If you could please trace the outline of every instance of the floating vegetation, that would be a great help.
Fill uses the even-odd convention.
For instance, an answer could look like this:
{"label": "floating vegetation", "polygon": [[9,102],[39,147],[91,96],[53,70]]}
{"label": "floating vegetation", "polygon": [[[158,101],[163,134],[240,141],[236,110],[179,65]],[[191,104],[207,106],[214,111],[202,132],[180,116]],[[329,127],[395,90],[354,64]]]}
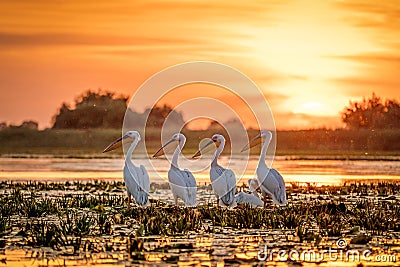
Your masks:
{"label": "floating vegetation", "polygon": [[[400,232],[400,210],[399,199],[400,185],[396,183],[362,184],[348,184],[341,187],[319,187],[294,185],[288,188],[289,205],[281,207],[270,204],[268,209],[255,208],[245,205],[232,209],[218,207],[204,201],[196,208],[170,206],[161,201],[156,200],[148,207],[134,206],[130,209],[126,208],[124,186],[122,182],[94,182],[67,182],[63,183],[29,182],[24,183],[0,182],[0,249],[38,249],[49,248],[56,257],[88,255],[84,253],[108,253],[122,255],[124,260],[139,262],[147,260],[168,264],[172,264],[180,261],[179,251],[187,254],[196,251],[218,261],[228,262],[247,262],[257,261],[257,252],[260,246],[267,243],[280,247],[301,246],[327,246],[339,238],[347,238],[350,246],[379,244],[378,235],[386,247],[388,243],[398,244]],[[231,238],[230,242],[219,244],[226,249],[225,257],[215,250],[213,241]],[[254,245],[249,248],[253,254],[245,259],[236,257],[244,253],[239,245],[247,242]],[[157,192],[168,191],[157,186]],[[239,241],[244,236],[249,240]]]}

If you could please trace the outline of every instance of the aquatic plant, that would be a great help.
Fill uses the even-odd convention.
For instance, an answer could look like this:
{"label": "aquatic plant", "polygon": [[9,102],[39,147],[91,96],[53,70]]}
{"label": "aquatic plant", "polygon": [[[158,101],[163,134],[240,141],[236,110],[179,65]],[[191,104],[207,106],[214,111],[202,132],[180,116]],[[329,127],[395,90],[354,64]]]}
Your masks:
{"label": "aquatic plant", "polygon": [[[123,182],[34,182],[24,183],[0,182],[0,246],[28,245],[34,247],[50,247],[67,255],[90,251],[105,252],[124,250],[129,254],[132,261],[140,261],[144,259],[144,253],[150,251],[146,240],[151,236],[188,236],[193,234],[222,233],[258,229],[264,231],[290,231],[294,241],[317,245],[323,238],[348,236],[352,243],[364,244],[375,234],[396,233],[400,231],[400,205],[397,200],[400,186],[396,183],[362,184],[351,183],[341,187],[324,187],[304,186],[288,187],[290,203],[283,207],[274,206],[270,203],[268,209],[255,208],[245,205],[232,209],[217,207],[210,204],[204,204],[195,208],[177,207],[169,206],[160,201],[155,201],[147,208],[135,206],[129,209],[124,205],[125,197]],[[153,249],[163,251],[174,249],[174,245],[164,244]],[[169,255],[162,262],[175,262],[176,258]],[[116,245],[111,238],[119,238],[124,245]],[[11,232],[17,233],[15,241],[10,236]],[[91,242],[92,238],[97,238],[98,242]]]}

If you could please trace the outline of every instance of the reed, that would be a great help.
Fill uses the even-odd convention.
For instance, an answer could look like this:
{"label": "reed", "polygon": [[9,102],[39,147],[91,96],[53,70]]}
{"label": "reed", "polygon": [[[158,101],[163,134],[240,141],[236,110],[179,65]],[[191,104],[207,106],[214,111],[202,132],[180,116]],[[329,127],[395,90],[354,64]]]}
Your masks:
{"label": "reed", "polygon": [[[145,248],[145,238],[151,236],[178,236],[194,234],[217,233],[223,230],[236,231],[241,229],[282,230],[294,232],[296,242],[317,244],[325,237],[336,237],[349,236],[354,244],[367,244],[373,235],[382,235],[392,232],[400,232],[400,205],[397,200],[400,189],[399,183],[360,184],[360,183],[347,184],[340,187],[304,187],[298,186],[288,187],[290,204],[282,207],[270,205],[269,209],[252,208],[246,205],[233,209],[220,208],[207,204],[192,208],[169,206],[160,201],[156,201],[146,208],[135,206],[129,209],[125,207],[125,192],[115,192],[115,189],[124,188],[122,183],[96,181],[98,182],[68,182],[64,183],[48,182],[0,182],[0,246],[16,246],[49,247],[61,251],[69,247],[72,254],[84,251],[113,251],[117,248],[109,242],[102,244],[91,244],[91,238],[102,238],[109,236],[126,240],[128,247],[128,251],[133,258],[140,258]],[[12,232],[18,232],[17,236],[24,237],[22,242],[10,237]],[[58,194],[43,194],[50,190],[60,190]],[[305,194],[309,196],[308,200],[302,199]],[[97,193],[101,189],[102,194]]]}

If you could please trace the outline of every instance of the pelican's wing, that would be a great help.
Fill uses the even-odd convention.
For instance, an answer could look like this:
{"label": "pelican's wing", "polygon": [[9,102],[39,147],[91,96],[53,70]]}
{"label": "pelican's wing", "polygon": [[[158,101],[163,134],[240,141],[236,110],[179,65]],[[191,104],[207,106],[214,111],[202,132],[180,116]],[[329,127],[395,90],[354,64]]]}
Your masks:
{"label": "pelican's wing", "polygon": [[137,180],[138,182],[136,171],[134,166],[128,166],[127,163],[124,167],[123,171],[123,175],[126,188],[129,195],[133,195],[137,193],[138,189],[138,185]]}
{"label": "pelican's wing", "polygon": [[184,203],[188,206],[196,206],[197,204],[196,194],[197,188],[197,184],[195,179],[193,175],[188,169],[184,169],[182,172],[183,175],[186,183],[187,188],[187,192],[188,200]]}
{"label": "pelican's wing", "polygon": [[236,192],[236,179],[235,175],[233,171],[229,169],[226,169],[224,172],[225,178],[227,182],[227,189],[230,195],[230,198],[233,200]]}
{"label": "pelican's wing", "polygon": [[176,168],[171,168],[168,173],[168,178],[169,182],[176,186],[183,187],[187,186],[184,180],[180,170]]}
{"label": "pelican's wing", "polygon": [[236,193],[235,200],[238,204],[248,204],[253,207],[262,207],[263,205],[263,201],[259,198],[252,194],[248,194],[243,192],[241,192],[237,194]]}
{"label": "pelican's wing", "polygon": [[[149,190],[147,190],[144,186],[146,182],[145,180],[148,179],[148,174],[147,176],[143,176],[142,171],[141,169],[136,167],[133,165],[127,166],[129,165],[125,165],[124,170],[124,179],[128,194],[133,196],[138,205],[147,205],[148,203],[148,194]],[[146,173],[147,175],[147,170]]]}
{"label": "pelican's wing", "polygon": [[196,198],[196,183],[194,178],[192,174],[188,171],[184,170],[180,170],[176,168],[171,168],[168,173],[168,177],[171,189],[173,195],[178,197],[182,199],[185,203],[185,205],[189,206],[193,206],[197,205]]}
{"label": "pelican's wing", "polygon": [[174,194],[174,198],[178,197],[184,200],[186,197],[186,186],[184,182],[183,178],[179,169],[177,168],[171,168],[168,172],[168,179],[173,196]]}
{"label": "pelican's wing", "polygon": [[235,201],[236,185],[236,180],[235,175],[233,171],[228,169],[225,169],[219,166],[210,169],[210,176],[212,183],[212,187],[214,192],[220,199],[224,205],[229,206],[233,206]]}
{"label": "pelican's wing", "polygon": [[287,203],[286,198],[286,191],[282,177],[276,170],[267,168],[268,167],[261,167],[257,168],[257,174],[261,189],[262,189],[263,193],[268,193],[273,199],[274,203],[278,204],[283,205]]}
{"label": "pelican's wing", "polygon": [[272,173],[278,182],[281,187],[285,188],[285,184],[283,178],[279,172],[275,169],[271,168],[273,169],[270,169],[270,173],[271,171]]}
{"label": "pelican's wing", "polygon": [[185,179],[187,186],[192,187],[197,187],[197,184],[195,179],[193,175],[188,169],[184,169],[182,173],[186,176]]}
{"label": "pelican's wing", "polygon": [[283,205],[287,204],[286,187],[283,178],[280,174],[276,169],[271,169],[270,171],[278,183],[279,185],[279,191],[278,189],[275,193],[275,197],[278,199],[279,203],[279,204]]}
{"label": "pelican's wing", "polygon": [[257,168],[257,172],[258,180],[261,185],[261,191],[266,191],[263,193],[268,193],[272,198],[275,204],[284,205],[287,203],[286,196],[286,191],[285,184],[282,177],[277,170],[262,166]]}
{"label": "pelican's wing", "polygon": [[146,169],[143,165],[140,165],[140,174],[142,178],[140,181],[140,184],[145,191],[148,192],[150,191],[150,181],[148,173]]}

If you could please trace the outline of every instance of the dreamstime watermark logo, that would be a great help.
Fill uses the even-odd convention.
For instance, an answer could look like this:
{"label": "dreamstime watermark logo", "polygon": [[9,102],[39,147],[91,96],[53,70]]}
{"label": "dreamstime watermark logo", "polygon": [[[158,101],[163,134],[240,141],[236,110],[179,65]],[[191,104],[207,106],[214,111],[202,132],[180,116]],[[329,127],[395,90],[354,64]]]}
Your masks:
{"label": "dreamstime watermark logo", "polygon": [[362,261],[371,262],[396,262],[398,258],[394,255],[373,255],[373,251],[368,249],[362,250],[352,249],[348,249],[348,245],[345,239],[340,238],[336,242],[336,247],[330,246],[322,250],[308,249],[310,250],[284,249],[275,249],[271,248],[266,245],[261,249],[258,252],[257,256],[259,261],[289,261],[312,262],[321,262],[326,261],[330,262],[334,261],[349,262],[358,262]]}
{"label": "dreamstime watermark logo", "polygon": [[[241,149],[249,140],[243,120],[243,113],[247,112],[246,118],[252,117],[259,129],[267,129],[275,133],[275,124],[271,109],[263,93],[251,79],[238,70],[226,65],[217,62],[189,62],[169,67],[155,74],[144,82],[135,92],[129,103],[124,119],[123,128],[123,134],[131,130],[137,130],[142,137],[138,147],[144,148],[147,154],[146,135],[150,128],[149,113],[144,113],[145,118],[139,121],[131,119],[130,110],[139,111],[150,110],[165,99],[170,94],[185,96],[191,94],[190,90],[196,90],[202,93],[202,87],[213,88],[222,92],[219,97],[211,96],[204,90],[205,94],[197,93],[197,97],[187,98],[183,97],[181,103],[175,104],[179,99],[175,97],[174,110],[184,114],[184,121],[177,119],[177,112],[172,112],[166,117],[161,129],[161,144],[167,143],[175,133],[179,133],[190,122],[200,119],[207,119],[218,122],[227,134],[225,139],[230,141],[231,159],[234,153],[240,153]],[[179,168],[190,170],[196,178],[196,173],[209,168],[211,161],[211,152],[195,160],[190,155],[186,157],[179,154]],[[247,166],[249,155],[249,150],[240,154],[241,160],[232,165],[232,160],[224,167],[233,169],[239,181],[243,176]],[[160,174],[154,165],[157,161],[148,158],[145,165],[148,171],[162,179],[166,179],[165,175]],[[271,164],[275,153],[276,142],[274,138],[270,144],[267,153],[267,163]],[[171,153],[165,153],[167,159],[171,164],[172,158]],[[192,136],[186,136],[188,142],[193,142]],[[200,144],[204,144],[204,140],[194,140]],[[237,103],[241,102],[241,109]],[[127,147],[123,147],[125,154]],[[237,123],[228,123],[233,121]]]}

